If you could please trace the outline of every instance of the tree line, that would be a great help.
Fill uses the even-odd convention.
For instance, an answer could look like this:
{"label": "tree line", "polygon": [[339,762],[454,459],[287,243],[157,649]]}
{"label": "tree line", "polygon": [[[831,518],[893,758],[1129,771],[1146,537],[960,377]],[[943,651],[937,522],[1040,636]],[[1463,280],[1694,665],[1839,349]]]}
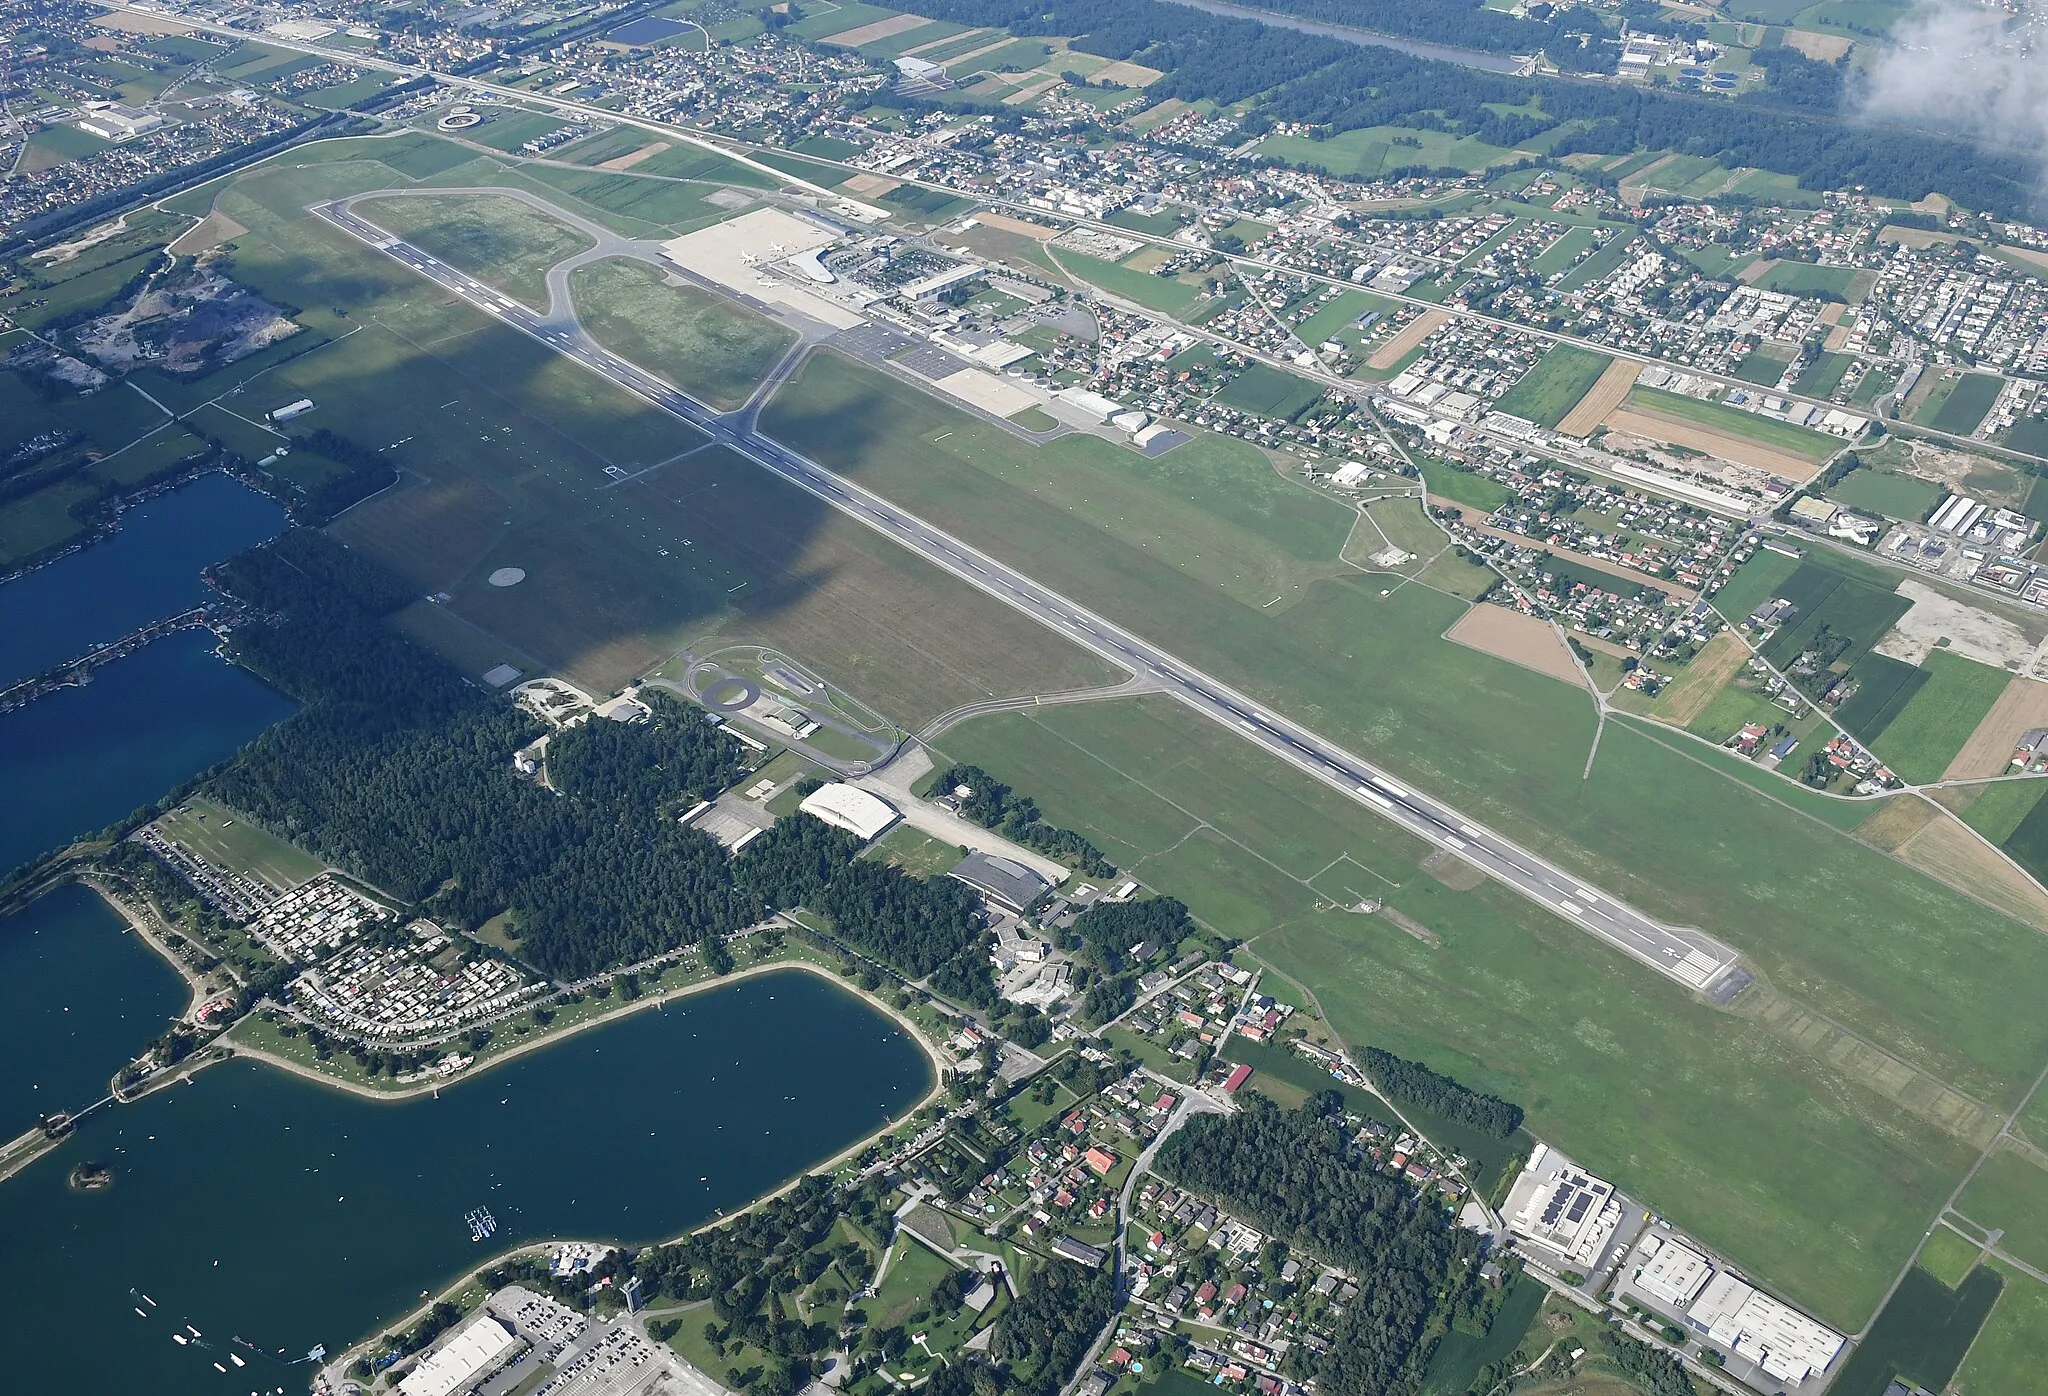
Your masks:
{"label": "tree line", "polygon": [[1286,1111],[1254,1094],[1233,1115],[1194,1115],[1160,1147],[1154,1168],[1175,1183],[1217,1201],[1264,1232],[1354,1275],[1359,1295],[1343,1314],[1335,1341],[1313,1366],[1320,1390],[1410,1396],[1418,1389],[1434,1341],[1445,1331],[1464,1291],[1476,1285],[1481,1239],[1453,1225],[1449,1213],[1402,1178],[1382,1171],[1347,1148],[1340,1097],[1321,1091],[1298,1110]]}
{"label": "tree line", "polygon": [[970,793],[960,799],[960,812],[966,817],[1025,846],[1069,865],[1085,876],[1107,879],[1118,872],[1097,847],[1080,834],[1045,822],[1032,798],[1020,795],[976,765],[956,764],[939,775],[931,789],[939,795],[964,788]]}
{"label": "tree line", "polygon": [[1524,1118],[1522,1108],[1494,1096],[1474,1091],[1448,1076],[1375,1047],[1363,1048],[1360,1061],[1371,1082],[1398,1104],[1408,1105],[1505,1140],[1520,1127]]}
{"label": "tree line", "polygon": [[[1159,68],[1167,75],[1146,90],[1153,97],[1252,105],[1241,125],[1253,135],[1280,121],[1301,122],[1329,133],[1386,125],[1507,133],[1497,122],[1500,107],[1524,108],[1522,138],[1571,123],[1549,152],[1551,159],[1570,154],[1668,150],[1793,175],[1804,188],[1866,188],[1874,194],[1914,201],[1936,191],[2004,218],[2024,218],[2038,197],[2027,156],[1919,132],[1865,127],[1807,110],[1781,109],[1771,103],[1674,94],[1616,84],[1502,75],[1194,10],[1153,0],[905,0],[905,7],[931,18],[1006,29],[1021,36],[1066,35],[1080,51]],[[1770,71],[1789,103],[1814,102],[1813,89],[1827,80],[1784,60],[1771,60]]]}

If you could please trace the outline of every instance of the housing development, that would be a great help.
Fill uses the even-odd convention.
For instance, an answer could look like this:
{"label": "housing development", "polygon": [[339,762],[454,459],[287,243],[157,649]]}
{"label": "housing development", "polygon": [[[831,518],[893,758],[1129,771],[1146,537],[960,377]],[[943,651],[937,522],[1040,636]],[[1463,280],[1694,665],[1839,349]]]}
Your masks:
{"label": "housing development", "polygon": [[[819,0],[387,5],[370,0],[0,0],[0,626],[0,749],[28,828],[0,868],[0,928],[25,1055],[0,1141],[0,1212],[67,1308],[25,1295],[0,1324],[37,1386],[62,1348],[81,1388],[383,1396],[1565,1396],[1950,1396],[2048,1390],[2048,493],[2048,218],[2037,1]],[[98,917],[176,987],[168,1022],[87,927]]]}

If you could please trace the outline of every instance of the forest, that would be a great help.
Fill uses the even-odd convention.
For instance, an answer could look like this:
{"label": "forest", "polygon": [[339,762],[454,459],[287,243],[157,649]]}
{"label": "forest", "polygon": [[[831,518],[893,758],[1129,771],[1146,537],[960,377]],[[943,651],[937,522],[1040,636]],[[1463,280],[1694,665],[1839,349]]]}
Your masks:
{"label": "forest", "polygon": [[1284,1111],[1260,1095],[1247,1096],[1236,1114],[1194,1116],[1160,1148],[1154,1169],[1170,1180],[1217,1202],[1272,1236],[1352,1273],[1361,1295],[1344,1316],[1336,1340],[1315,1367],[1320,1390],[1409,1396],[1416,1391],[1431,1347],[1476,1279],[1482,1239],[1454,1225],[1448,1212],[1399,1177],[1385,1173],[1347,1151],[1339,1096],[1323,1091],[1296,1110]]}
{"label": "forest", "polygon": [[1499,1098],[1471,1090],[1452,1078],[1436,1072],[1421,1063],[1406,1060],[1378,1048],[1365,1047],[1360,1054],[1361,1065],[1373,1084],[1397,1104],[1406,1104],[1503,1139],[1513,1134],[1522,1125],[1523,1109]]}
{"label": "forest", "polygon": [[1071,931],[1084,942],[1099,965],[1112,974],[1123,967],[1123,961],[1133,947],[1148,941],[1165,950],[1173,951],[1193,928],[1186,905],[1174,897],[1155,896],[1126,902],[1096,901],[1076,919]]}
{"label": "forest", "polygon": [[977,766],[957,764],[938,775],[931,788],[936,795],[964,788],[971,792],[960,801],[962,815],[1025,846],[1067,864],[1085,876],[1107,879],[1118,871],[1091,842],[1079,834],[1044,822],[1032,798],[1021,796]]}
{"label": "forest", "polygon": [[1138,61],[1167,74],[1146,90],[1154,98],[1253,104],[1241,127],[1254,135],[1278,121],[1302,122],[1330,134],[1388,124],[1474,133],[1501,115],[1487,106],[1522,108],[1523,139],[1565,125],[1548,155],[1666,150],[1792,175],[1807,189],[1867,188],[1872,194],[1917,201],[1933,191],[2000,217],[2024,218],[2037,199],[2033,168],[2026,153],[1983,148],[1945,136],[1855,124],[1838,116],[1787,108],[1812,99],[1817,78],[1781,59],[1772,71],[1774,90],[1791,77],[1784,103],[1679,95],[1608,83],[1502,75],[1189,9],[1157,0],[902,0],[901,7],[938,20],[1005,28],[1020,36],[1073,35],[1075,49],[1113,59]]}
{"label": "forest", "polygon": [[507,911],[521,958],[557,981],[570,982],[742,929],[775,911],[805,905],[826,914],[847,942],[947,994],[983,1004],[994,997],[977,903],[968,889],[947,879],[921,880],[881,864],[855,860],[858,842],[806,815],[791,816],[733,858],[711,837],[677,822],[675,811],[715,795],[742,773],[741,749],[699,710],[650,689],[650,720],[628,724],[596,719],[551,737],[547,756],[555,792],[513,774],[511,755],[543,733],[537,721],[475,687],[380,621],[411,597],[404,585],[323,533],[298,528],[215,569],[215,583],[266,617],[234,632],[234,657],[299,701],[300,711],[259,738],[213,785],[220,799],[342,868],[469,930]]}

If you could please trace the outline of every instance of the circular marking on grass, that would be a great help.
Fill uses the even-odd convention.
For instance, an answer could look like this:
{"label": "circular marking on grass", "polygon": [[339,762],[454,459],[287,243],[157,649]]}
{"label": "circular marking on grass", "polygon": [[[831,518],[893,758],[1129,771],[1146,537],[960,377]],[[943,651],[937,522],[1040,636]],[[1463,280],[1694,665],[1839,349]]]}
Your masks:
{"label": "circular marking on grass", "polygon": [[504,588],[516,585],[524,580],[527,575],[523,569],[515,567],[503,567],[492,572],[488,578],[489,584],[495,587]]}

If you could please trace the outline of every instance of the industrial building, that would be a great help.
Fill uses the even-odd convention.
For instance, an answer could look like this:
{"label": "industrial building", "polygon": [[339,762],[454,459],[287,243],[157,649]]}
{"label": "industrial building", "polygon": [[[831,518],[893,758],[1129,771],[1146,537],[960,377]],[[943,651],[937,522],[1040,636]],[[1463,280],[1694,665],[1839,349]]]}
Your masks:
{"label": "industrial building", "polygon": [[481,1313],[420,1362],[397,1387],[402,1396],[451,1396],[499,1367],[521,1347],[521,1339],[489,1313]]}
{"label": "industrial building", "polygon": [[144,109],[115,104],[86,111],[76,121],[77,128],[110,141],[124,141],[157,128],[163,124],[163,118]]}
{"label": "industrial building", "polygon": [[1660,1302],[1681,1310],[1691,1303],[1712,1276],[1712,1266],[1705,1256],[1675,1240],[1653,1238],[1643,1244],[1651,1256],[1635,1277],[1635,1287]]}
{"label": "industrial building", "polygon": [[1035,870],[1013,860],[975,850],[951,869],[948,875],[972,888],[988,900],[1019,914],[1052,888],[1053,882]]}
{"label": "industrial building", "polygon": [[897,821],[898,814],[894,807],[873,794],[845,783],[830,783],[820,787],[801,802],[799,808],[828,824],[854,834],[864,841],[871,842]]}
{"label": "industrial building", "polygon": [[1724,1271],[1714,1277],[1685,1316],[1685,1322],[1715,1342],[1756,1363],[1767,1375],[1789,1384],[1799,1384],[1826,1370],[1844,1346],[1844,1337]]}
{"label": "industrial building", "polygon": [[1512,1188],[1504,1213],[1510,1230],[1557,1253],[1566,1265],[1592,1274],[1621,1219],[1621,1207],[1612,1184],[1588,1174],[1539,1142],[1525,1170]]}

